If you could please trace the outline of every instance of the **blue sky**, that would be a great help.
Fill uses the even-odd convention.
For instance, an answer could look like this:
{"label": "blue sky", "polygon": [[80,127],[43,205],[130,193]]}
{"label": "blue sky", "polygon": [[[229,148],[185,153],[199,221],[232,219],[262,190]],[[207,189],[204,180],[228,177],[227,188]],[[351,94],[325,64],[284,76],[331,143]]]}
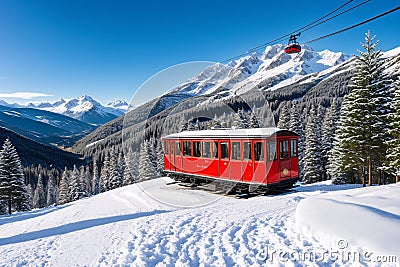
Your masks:
{"label": "blue sky", "polygon": [[[251,48],[279,37],[299,28],[328,13],[346,1],[314,1],[310,0],[294,1],[290,0],[284,1],[221,1],[217,0],[189,1],[148,1],[99,0],[94,1],[74,0],[0,0],[0,99],[12,102],[55,100],[61,97],[70,98],[84,94],[88,94],[104,103],[114,99],[123,99],[129,101],[137,88],[150,77],[160,71],[176,64],[194,61],[220,61],[242,53]],[[380,48],[385,51],[400,46],[398,25],[400,25],[400,10],[383,18],[347,32],[312,44],[313,49],[322,50],[342,51],[348,54],[356,53],[367,30],[371,30],[381,42]],[[307,41],[354,24],[395,7],[400,4],[398,0],[371,0],[370,2],[351,12],[304,33],[299,42]],[[29,92],[29,96],[22,94],[10,99],[14,93]],[[356,5],[362,0],[353,0]]]}

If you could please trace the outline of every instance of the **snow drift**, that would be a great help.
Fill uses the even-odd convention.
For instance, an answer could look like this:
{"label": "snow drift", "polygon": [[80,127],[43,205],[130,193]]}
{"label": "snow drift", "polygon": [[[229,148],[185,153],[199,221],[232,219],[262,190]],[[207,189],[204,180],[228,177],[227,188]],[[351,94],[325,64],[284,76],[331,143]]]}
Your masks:
{"label": "snow drift", "polygon": [[334,192],[307,198],[301,201],[298,206],[296,212],[296,223],[301,233],[309,237],[314,237],[321,241],[325,246],[334,248],[338,246],[337,242],[341,240],[346,243],[340,245],[350,245],[355,247],[362,251],[382,255],[395,255],[400,260],[400,233],[399,229],[400,223],[400,184],[380,186]]}

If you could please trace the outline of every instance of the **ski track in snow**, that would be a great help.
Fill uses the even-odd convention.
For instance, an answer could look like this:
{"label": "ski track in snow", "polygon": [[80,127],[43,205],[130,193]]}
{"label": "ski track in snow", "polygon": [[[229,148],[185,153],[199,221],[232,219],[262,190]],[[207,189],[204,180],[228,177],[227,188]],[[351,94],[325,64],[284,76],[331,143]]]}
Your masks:
{"label": "ski track in snow", "polygon": [[[300,200],[312,195],[322,194],[329,190],[348,189],[343,187],[331,186],[301,186],[298,191],[280,195],[263,196],[246,199],[237,199],[229,197],[222,197],[217,201],[199,208],[179,208],[166,205],[146,196],[138,185],[131,185],[62,206],[0,217],[0,251],[1,255],[0,266],[170,266],[265,266],[270,265],[287,266],[287,263],[258,260],[257,255],[261,248],[278,251],[301,251],[325,249],[317,240],[307,238],[297,233],[294,219],[296,207]],[[165,188],[165,180],[157,179],[144,183],[162,184]],[[174,194],[177,185],[167,186],[166,193]],[[311,261],[305,265],[313,265]]]}

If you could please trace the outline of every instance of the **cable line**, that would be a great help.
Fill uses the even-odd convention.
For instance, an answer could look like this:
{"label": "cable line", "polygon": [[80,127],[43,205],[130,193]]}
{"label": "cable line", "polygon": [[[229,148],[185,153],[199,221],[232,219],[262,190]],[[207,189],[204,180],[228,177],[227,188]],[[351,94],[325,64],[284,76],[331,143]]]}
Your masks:
{"label": "cable line", "polygon": [[[221,63],[230,61],[246,55],[252,52],[256,51],[269,45],[277,42],[287,38],[288,37],[293,34],[304,29],[308,30],[316,26],[311,27],[312,25],[321,22],[317,25],[319,25],[329,20],[331,20],[330,19],[324,20],[326,21],[320,22],[320,21],[331,15],[335,13],[355,0],[349,0],[334,10],[330,12],[322,17],[304,26],[292,32],[287,34],[268,42],[252,48],[247,51],[246,52],[236,56],[229,58],[225,60],[221,61]],[[345,13],[368,2],[371,0],[368,0],[350,9],[343,11],[340,15]],[[337,17],[338,15],[334,16]]]}
{"label": "cable line", "polygon": [[400,6],[386,12],[380,14],[374,17],[356,24],[338,31],[325,35],[309,41],[308,41],[303,44],[307,44],[315,42],[329,37],[335,35],[349,30],[362,25],[369,22],[384,16],[394,12],[400,9]]}
{"label": "cable line", "polygon": [[246,52],[241,54],[222,61],[220,62],[222,63],[229,62],[236,59],[247,55],[252,52],[256,51],[267,46],[271,44],[274,44],[285,39],[290,36],[297,32],[304,31],[302,32],[309,30],[330,20],[361,6],[371,1],[372,0],[367,0],[357,5],[343,11],[331,17],[328,16],[330,16],[338,11],[347,5],[354,1],[355,0],[350,0],[348,1],[329,13],[318,19],[294,31],[290,33],[263,44],[250,49]]}

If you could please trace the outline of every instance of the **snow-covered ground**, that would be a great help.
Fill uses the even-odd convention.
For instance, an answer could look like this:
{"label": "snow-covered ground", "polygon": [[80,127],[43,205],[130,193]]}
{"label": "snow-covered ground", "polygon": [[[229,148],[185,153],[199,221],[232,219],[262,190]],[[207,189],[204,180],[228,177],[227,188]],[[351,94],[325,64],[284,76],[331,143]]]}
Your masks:
{"label": "snow-covered ground", "polygon": [[[334,186],[324,183],[298,187],[292,192],[279,195],[262,196],[244,199],[222,196],[201,190],[194,190],[167,183],[167,177],[121,188],[62,206],[0,217],[0,266],[110,266],[114,265],[125,266],[262,266],[279,265],[283,266],[312,265],[354,265],[353,261],[342,261],[333,257],[302,259],[307,256],[333,250],[356,252],[379,248],[374,255],[390,255],[399,250],[400,185],[351,189],[359,186]],[[373,247],[358,247],[369,244],[369,240],[375,241],[378,235],[373,233],[383,232],[387,245],[381,242]],[[356,223],[365,231],[353,233],[351,223]],[[325,223],[324,227],[319,227],[317,223]],[[182,208],[177,206],[187,206],[192,208]],[[165,204],[172,201],[174,205]],[[371,227],[366,227],[372,221]]]}

